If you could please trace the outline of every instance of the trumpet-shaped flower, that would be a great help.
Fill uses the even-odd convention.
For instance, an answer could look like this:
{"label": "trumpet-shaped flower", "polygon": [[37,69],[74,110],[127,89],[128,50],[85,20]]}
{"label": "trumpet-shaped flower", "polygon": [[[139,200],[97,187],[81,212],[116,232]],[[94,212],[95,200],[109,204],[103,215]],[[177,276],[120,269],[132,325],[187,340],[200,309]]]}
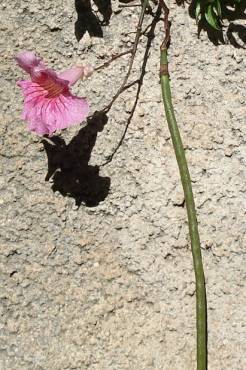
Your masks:
{"label": "trumpet-shaped flower", "polygon": [[41,135],[48,134],[50,137],[55,131],[66,128],[72,125],[78,124],[85,120],[89,112],[89,106],[85,98],[77,97],[70,92],[70,86],[76,83],[79,79],[88,77],[92,73],[93,69],[91,66],[77,65],[59,74],[52,70],[46,67],[41,58],[37,56],[32,52],[25,51],[19,54],[15,57],[17,64],[29,74],[32,80],[26,80],[18,81],[17,84],[22,90],[24,98],[24,106],[22,118],[27,121],[29,130]]}

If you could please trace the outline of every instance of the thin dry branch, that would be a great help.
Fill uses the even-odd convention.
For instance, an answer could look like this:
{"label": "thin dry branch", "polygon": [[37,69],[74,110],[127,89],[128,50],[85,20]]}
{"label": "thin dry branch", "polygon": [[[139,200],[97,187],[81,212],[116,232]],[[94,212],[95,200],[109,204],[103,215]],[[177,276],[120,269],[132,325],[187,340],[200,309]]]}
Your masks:
{"label": "thin dry branch", "polygon": [[130,49],[128,50],[123,52],[112,56],[113,57],[101,65],[100,65],[94,69],[96,70],[94,71],[97,71],[109,66],[112,62],[125,55],[132,53],[132,49]]}

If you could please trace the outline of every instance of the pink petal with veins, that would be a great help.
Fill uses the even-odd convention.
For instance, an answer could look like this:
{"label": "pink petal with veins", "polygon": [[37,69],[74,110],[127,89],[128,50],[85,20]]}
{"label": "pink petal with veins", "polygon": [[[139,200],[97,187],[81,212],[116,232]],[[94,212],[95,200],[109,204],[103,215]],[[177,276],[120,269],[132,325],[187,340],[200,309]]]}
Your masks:
{"label": "pink petal with veins", "polygon": [[31,75],[31,80],[18,81],[17,84],[21,89],[24,97],[24,107],[22,116],[28,123],[29,130],[35,132],[39,135],[52,135],[57,131],[80,123],[86,119],[89,113],[89,106],[86,99],[74,96],[69,90],[69,86],[75,83],[84,73],[84,67],[80,66],[76,66],[58,75],[55,71],[46,68],[40,58],[35,56],[35,54],[30,52],[22,52],[16,57],[17,63],[27,72]]}

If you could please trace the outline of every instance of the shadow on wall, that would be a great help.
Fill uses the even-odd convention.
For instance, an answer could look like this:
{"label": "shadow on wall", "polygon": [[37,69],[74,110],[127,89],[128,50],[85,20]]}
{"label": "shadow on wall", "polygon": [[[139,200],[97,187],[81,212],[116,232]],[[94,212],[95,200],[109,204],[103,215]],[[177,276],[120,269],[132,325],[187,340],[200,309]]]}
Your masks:
{"label": "shadow on wall", "polygon": [[45,179],[47,182],[52,176],[53,180],[52,191],[58,191],[64,196],[68,196],[74,198],[77,206],[80,206],[82,202],[88,207],[92,207],[96,206],[107,197],[110,188],[111,178],[99,176],[99,166],[92,166],[88,164],[90,159],[93,148],[96,142],[98,132],[101,132],[107,122],[107,117],[104,113],[96,112],[88,121],[87,126],[82,128],[76,136],[71,141],[67,146],[65,142],[60,136],[54,136],[50,139],[53,143],[53,145],[45,140],[42,141],[47,155],[48,163],[48,172]]}
{"label": "shadow on wall", "polygon": [[103,17],[103,21],[100,21],[98,17],[95,14],[92,9],[91,0],[75,0],[75,7],[78,17],[75,23],[75,34],[77,41],[80,41],[83,37],[86,31],[88,32],[91,37],[98,37],[102,38],[103,34],[102,25],[108,25],[112,14],[111,0],[94,0],[94,2],[97,7],[99,12]]}
{"label": "shadow on wall", "polygon": [[[238,20],[246,20],[245,8],[246,10],[246,2],[242,1],[234,8],[228,6],[229,1],[221,2],[222,8],[222,19],[227,19],[230,23],[227,29],[226,34],[226,38],[230,44],[236,48],[243,48],[246,43],[246,28],[245,26],[234,23]],[[206,31],[209,39],[214,45],[225,44],[226,42],[222,31],[216,30],[211,27],[205,20],[200,20],[198,24],[198,35],[200,35],[201,31],[204,30]],[[195,18],[195,10],[196,0],[192,0],[192,1],[189,7],[189,13],[192,18]]]}

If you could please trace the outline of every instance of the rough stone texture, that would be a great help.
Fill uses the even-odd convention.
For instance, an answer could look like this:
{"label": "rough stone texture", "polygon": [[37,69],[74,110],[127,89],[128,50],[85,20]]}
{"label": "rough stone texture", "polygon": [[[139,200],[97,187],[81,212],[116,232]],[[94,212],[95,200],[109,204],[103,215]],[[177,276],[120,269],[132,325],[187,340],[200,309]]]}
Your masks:
{"label": "rough stone texture", "polygon": [[[107,124],[93,120],[79,131],[79,126],[64,132],[56,139],[58,145],[54,147],[27,132],[24,122],[20,120],[22,97],[14,82],[24,75],[14,64],[13,55],[22,49],[35,50],[52,66],[58,70],[69,66],[74,62],[90,62],[97,66],[109,59],[112,55],[131,46],[138,17],[139,8],[119,8],[118,1],[112,1],[113,13],[108,26],[102,26],[103,38],[89,37],[87,32],[79,43],[74,36],[74,24],[77,18],[73,1],[1,0],[1,85],[1,199],[0,368],[4,370],[85,370],[172,370],[195,369],[195,311],[194,278],[182,192],[170,138],[164,117],[158,78],[159,48],[162,36],[162,21],[157,25],[136,110],[123,143],[110,163],[102,166],[119,142],[135,98],[136,85],[122,94],[109,113]],[[208,291],[209,370],[245,370],[245,204],[245,50],[228,45],[214,46],[203,32],[197,40],[195,21],[189,17],[187,8],[178,7],[171,2],[172,44],[170,50],[170,65],[174,104],[181,129],[191,170],[198,213]],[[126,72],[127,55],[74,88],[75,93],[89,97],[92,113],[108,104]],[[139,78],[146,42],[143,35],[138,49],[131,80]],[[146,16],[145,27],[151,22],[151,16]],[[47,165],[47,152],[49,157],[49,172]]]}

